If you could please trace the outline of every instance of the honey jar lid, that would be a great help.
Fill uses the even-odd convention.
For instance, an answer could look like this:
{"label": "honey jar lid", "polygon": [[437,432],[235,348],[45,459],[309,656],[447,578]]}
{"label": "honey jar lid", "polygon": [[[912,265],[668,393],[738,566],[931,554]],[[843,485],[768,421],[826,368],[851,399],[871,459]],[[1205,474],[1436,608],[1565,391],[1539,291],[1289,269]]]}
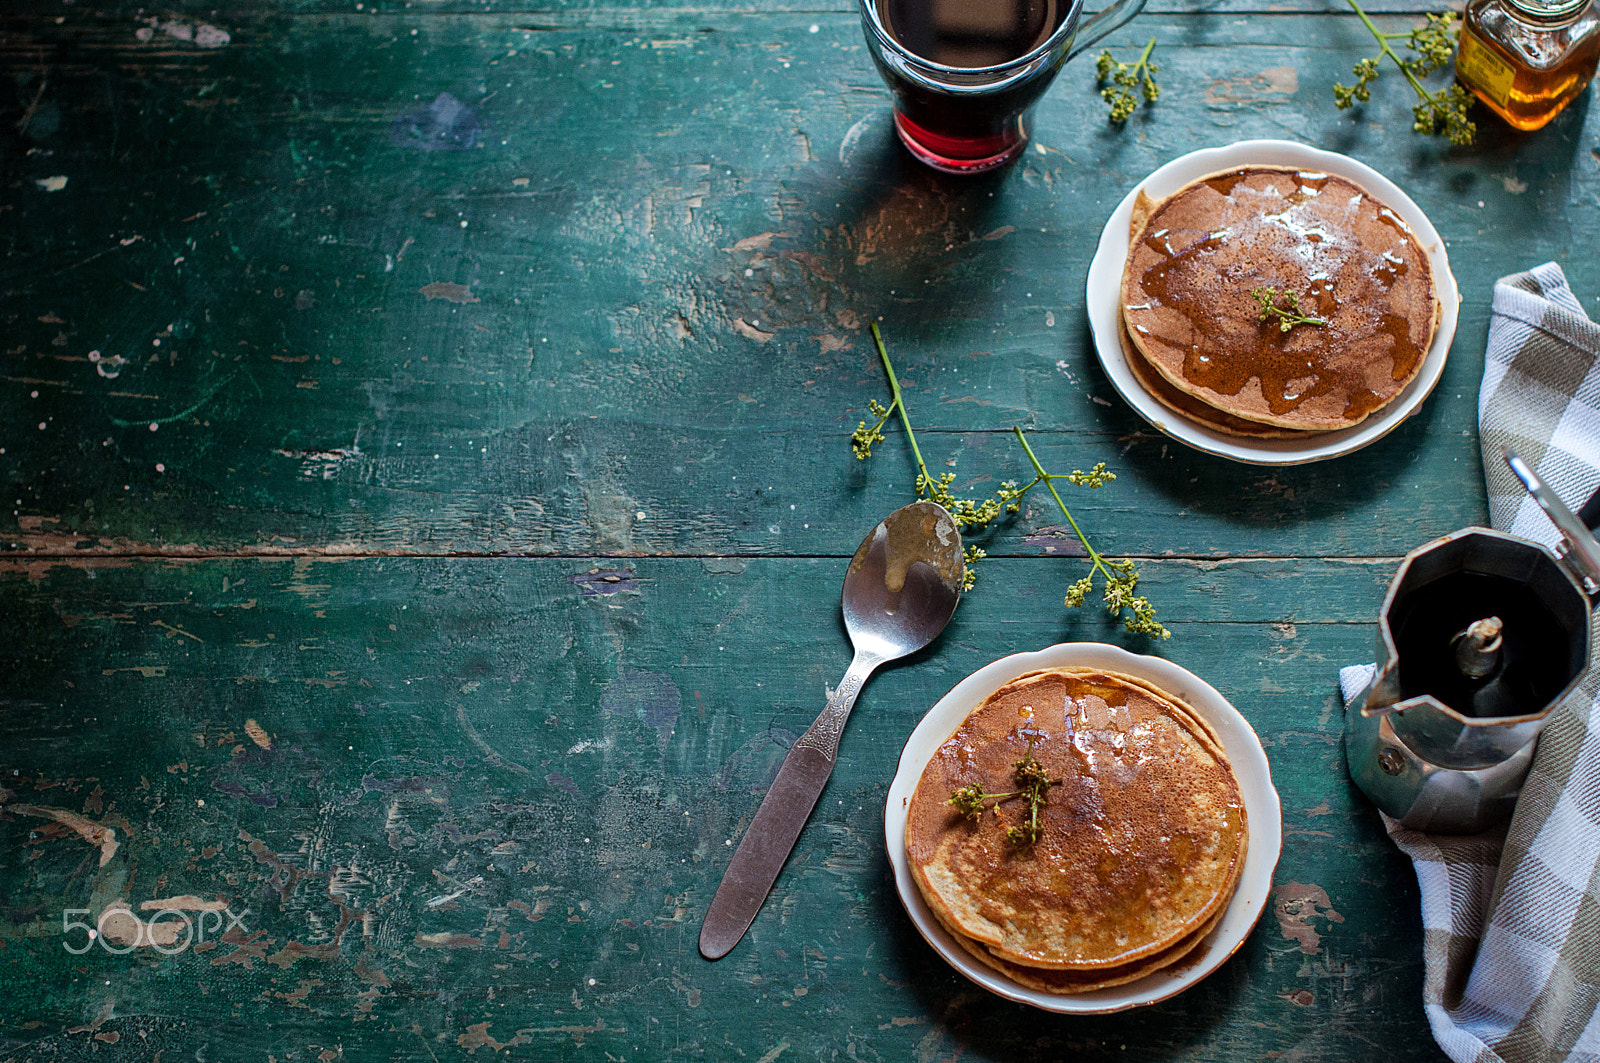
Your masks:
{"label": "honey jar lid", "polygon": [[1575,14],[1590,4],[1593,0],[1508,0],[1509,5],[1519,12],[1542,20],[1556,20]]}

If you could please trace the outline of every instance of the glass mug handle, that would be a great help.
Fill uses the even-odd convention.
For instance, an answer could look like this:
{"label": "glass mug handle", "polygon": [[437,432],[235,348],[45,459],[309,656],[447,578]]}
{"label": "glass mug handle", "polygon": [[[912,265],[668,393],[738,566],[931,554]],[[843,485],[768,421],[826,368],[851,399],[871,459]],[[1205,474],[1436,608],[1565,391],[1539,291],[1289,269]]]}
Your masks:
{"label": "glass mug handle", "polygon": [[1117,0],[1079,25],[1077,39],[1067,55],[1068,60],[1135,18],[1144,8],[1146,0]]}

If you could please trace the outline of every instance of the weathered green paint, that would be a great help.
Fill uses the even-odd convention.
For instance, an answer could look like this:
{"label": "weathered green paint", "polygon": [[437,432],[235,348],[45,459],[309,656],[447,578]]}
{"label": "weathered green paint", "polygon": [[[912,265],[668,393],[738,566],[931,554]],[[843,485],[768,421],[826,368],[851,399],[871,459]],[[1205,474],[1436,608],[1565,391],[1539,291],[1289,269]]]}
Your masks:
{"label": "weathered green paint", "polygon": [[[0,1058],[459,1058],[480,1052],[549,1059],[1256,1059],[1439,1059],[1422,1017],[1416,881],[1343,774],[1335,670],[1371,655],[1377,606],[1399,554],[1432,536],[1485,519],[1474,402],[1494,277],[1555,257],[1586,300],[1596,296],[1597,120],[1584,104],[1535,137],[1489,129],[1471,152],[1418,139],[1392,73],[1364,113],[1337,113],[1327,90],[1371,44],[1357,22],[1314,5],[1161,3],[1109,43],[1120,49],[1158,37],[1164,97],[1120,130],[1106,127],[1087,61],[1070,65],[1038,113],[1038,150],[1001,175],[961,183],[921,172],[899,152],[849,4],[673,7],[644,0],[575,0],[543,9],[500,2],[171,4],[155,17],[131,4],[19,0],[0,16],[0,560],[0,816]],[[1153,650],[1195,670],[1229,695],[1262,735],[1286,809],[1281,899],[1238,956],[1193,991],[1148,1011],[1101,1019],[1052,1018],[991,999],[942,966],[906,921],[888,879],[879,808],[901,744],[920,714],[965,673],[1005,653],[1083,638]],[[1464,298],[1457,341],[1441,387],[1417,416],[1360,455],[1304,468],[1258,470],[1195,454],[1142,425],[1104,381],[1083,322],[1083,276],[1109,209],[1144,173],[1188,150],[1249,137],[1292,137],[1355,154],[1406,187],[1446,237]],[[864,324],[881,316],[930,460],[975,493],[1022,473],[1015,423],[1055,472],[1110,462],[1117,483],[1067,497],[1102,550],[1140,557],[1144,589],[1175,636],[1155,648],[1059,601],[1084,564],[1041,499],[989,535],[981,582],[935,647],[874,677],[845,736],[843,760],[774,895],[735,954],[712,966],[694,951],[699,915],[784,746],[812,719],[848,659],[836,605],[844,561],[871,522],[910,497],[911,468],[896,435],[862,465],[845,440],[884,385]],[[173,955],[65,952],[62,910],[188,895],[237,904],[256,939]],[[468,108],[432,152],[417,145],[441,92]],[[73,827],[110,826],[119,845],[108,859]]]}
{"label": "weathered green paint", "polygon": [[[947,1055],[962,1043],[982,1057],[1047,1060],[1070,1050],[1237,1058],[1319,1041],[1330,1060],[1419,1033],[1416,887],[1343,774],[1332,669],[1369,652],[1371,616],[1393,565],[1303,561],[1147,562],[1146,578],[1176,634],[1163,651],[1218,681],[1263,736],[1284,801],[1287,838],[1278,880],[1322,887],[1336,911],[1309,920],[1320,941],[1308,954],[1269,912],[1241,955],[1184,998],[1122,1019],[1050,1019],[985,996],[938,963],[898,907],[883,851],[881,804],[902,743],[918,717],[958,678],[998,655],[1072,638],[1124,640],[1092,614],[1064,623],[1058,595],[1081,561],[994,560],[939,644],[873,679],[846,734],[840,765],[779,886],[738,951],[714,966],[695,953],[698,917],[785,746],[809,723],[849,657],[835,607],[844,559],[640,560],[622,568],[577,559],[92,561],[0,574],[0,599],[30,637],[7,645],[1,769],[8,803],[70,810],[118,832],[112,859],[57,822],[10,811],[0,823],[10,917],[0,933],[0,1011],[13,1035],[65,1046],[112,1001],[116,1016],[94,1028],[130,1040],[142,1029],[220,1059],[339,1043],[367,1058],[420,1054],[413,1023],[441,1058],[470,1043],[475,1023],[503,1043],[522,1030],[538,1058],[759,1056],[786,1041],[797,1058]],[[67,956],[60,911],[190,894],[250,908],[256,949],[226,943],[204,953]],[[253,719],[270,750],[246,733]]]}
{"label": "weathered green paint", "polygon": [[[53,131],[16,138],[5,191],[7,375],[23,418],[6,425],[7,481],[20,505],[0,511],[0,532],[25,545],[77,550],[79,543],[27,538],[31,516],[140,547],[247,548],[284,539],[422,551],[833,553],[883,504],[864,498],[841,533],[829,520],[768,533],[773,521],[731,477],[777,488],[791,505],[830,514],[859,495],[857,473],[821,440],[844,437],[883,385],[861,326],[882,315],[925,428],[966,432],[1023,426],[1067,434],[1068,462],[1103,456],[1141,467],[1143,521],[1128,552],[1230,553],[1230,527],[1169,521],[1234,483],[1248,506],[1259,483],[1330,517],[1343,505],[1393,506],[1360,519],[1407,520],[1417,498],[1433,535],[1473,516],[1429,487],[1473,461],[1471,402],[1441,402],[1363,458],[1270,477],[1170,449],[1115,398],[1094,361],[1081,315],[1083,275],[1104,215],[1141,174],[1191,148],[1254,135],[1301,136],[1378,163],[1416,197],[1450,240],[1466,302],[1443,393],[1464,398],[1474,387],[1492,276],[1554,256],[1566,263],[1580,292],[1596,280],[1585,229],[1569,215],[1592,208],[1600,178],[1577,112],[1527,148],[1489,129],[1478,152],[1447,152],[1410,134],[1400,91],[1385,91],[1361,120],[1332,109],[1325,92],[1364,43],[1347,18],[1151,17],[1171,91],[1122,131],[1106,128],[1086,63],[1069,68],[1040,111],[1040,153],[1000,176],[961,184],[918,171],[889,140],[885,103],[852,17],[639,12],[543,19],[406,15],[234,18],[228,46],[201,50],[163,34],[142,46],[132,19],[10,20],[4,38],[19,113],[44,82]],[[444,91],[458,97],[479,125],[471,150],[416,151],[395,124]],[[1258,547],[1283,554],[1371,552],[1329,526],[1295,519]],[[966,476],[1014,474],[1022,463],[1005,438],[957,466]],[[658,522],[638,543],[606,513],[609,498]],[[34,182],[59,173],[69,184],[53,194]],[[1433,436],[1461,438],[1457,448],[1421,448]]]}

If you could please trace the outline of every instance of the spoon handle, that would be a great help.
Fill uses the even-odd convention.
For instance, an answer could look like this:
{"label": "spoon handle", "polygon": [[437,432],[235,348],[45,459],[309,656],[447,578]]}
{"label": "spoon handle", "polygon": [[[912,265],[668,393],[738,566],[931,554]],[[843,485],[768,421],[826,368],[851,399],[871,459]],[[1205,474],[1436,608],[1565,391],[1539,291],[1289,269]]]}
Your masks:
{"label": "spoon handle", "polygon": [[884,658],[858,651],[839,686],[833,693],[823,711],[796,743],[795,747],[809,747],[822,754],[830,764],[835,760],[842,731],[855,702],[866,680]]}
{"label": "spoon handle", "polygon": [[788,752],[773,783],[742,838],[712,900],[702,926],[699,947],[705,958],[715,960],[726,954],[738,943],[762,906],[834,768],[840,735],[863,683],[884,658],[858,651],[842,682],[819,717]]}

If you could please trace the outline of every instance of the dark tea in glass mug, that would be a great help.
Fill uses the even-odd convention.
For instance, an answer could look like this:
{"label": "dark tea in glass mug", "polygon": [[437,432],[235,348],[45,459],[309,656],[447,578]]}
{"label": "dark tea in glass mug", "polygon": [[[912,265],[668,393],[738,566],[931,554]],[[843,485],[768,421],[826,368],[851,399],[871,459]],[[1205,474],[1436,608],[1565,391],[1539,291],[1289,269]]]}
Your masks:
{"label": "dark tea in glass mug", "polygon": [[901,140],[916,158],[933,168],[950,173],[976,173],[996,168],[1015,158],[1027,146],[1033,108],[1065,62],[1138,14],[1146,0],[1118,0],[1080,24],[1082,0],[858,0],[870,54],[895,98],[895,124]]}

